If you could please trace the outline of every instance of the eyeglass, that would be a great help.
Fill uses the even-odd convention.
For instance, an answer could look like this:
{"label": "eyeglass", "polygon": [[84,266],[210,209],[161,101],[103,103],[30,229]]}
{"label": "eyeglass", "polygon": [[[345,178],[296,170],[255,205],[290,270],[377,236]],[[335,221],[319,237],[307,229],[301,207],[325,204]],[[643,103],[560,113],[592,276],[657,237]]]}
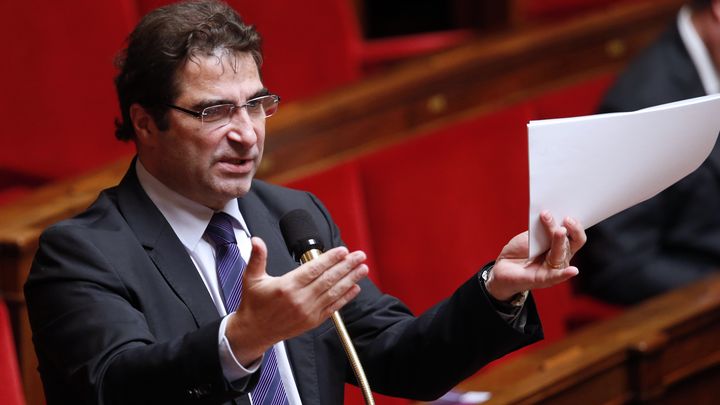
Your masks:
{"label": "eyeglass", "polygon": [[218,124],[218,127],[226,125],[230,122],[232,116],[237,109],[245,108],[251,119],[260,119],[272,116],[277,110],[279,105],[280,99],[279,95],[270,94],[251,99],[242,105],[228,104],[220,104],[207,107],[200,111],[194,111],[170,104],[166,104],[166,106],[200,119],[203,124],[209,123]]}

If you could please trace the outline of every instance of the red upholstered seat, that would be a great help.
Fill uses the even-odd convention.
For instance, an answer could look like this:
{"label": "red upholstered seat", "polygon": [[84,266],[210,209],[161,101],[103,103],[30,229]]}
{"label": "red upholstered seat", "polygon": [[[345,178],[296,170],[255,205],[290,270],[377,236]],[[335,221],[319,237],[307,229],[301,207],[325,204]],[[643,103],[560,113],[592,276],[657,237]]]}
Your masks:
{"label": "red upholstered seat", "polygon": [[375,270],[372,240],[368,226],[365,191],[362,186],[356,161],[334,166],[321,172],[284,184],[289,187],[311,192],[319,198],[329,211],[340,230],[342,239],[351,250],[364,250],[368,255],[368,264],[371,270],[369,277],[380,286],[382,282]]}
{"label": "red upholstered seat", "polygon": [[113,61],[115,53],[120,49],[136,17],[135,4],[128,0],[54,2],[27,0],[23,1],[5,1],[0,3],[0,34],[5,40],[4,62],[1,66],[4,90],[0,93],[0,109],[3,113],[0,158],[3,168],[45,179],[57,179],[89,170],[121,155],[130,153],[131,148],[115,140],[113,122],[118,113],[113,83],[115,72]]}
{"label": "red upholstered seat", "polygon": [[25,404],[24,396],[21,387],[20,375],[15,347],[13,339],[10,321],[7,308],[5,302],[0,297],[0,403],[4,405],[20,405]]}
{"label": "red upholstered seat", "polygon": [[[286,1],[279,3],[274,3],[245,0],[227,0],[227,3],[237,10],[245,22],[255,25],[263,37],[264,64],[263,69],[263,80],[267,87],[282,96],[284,102],[312,96],[353,81],[361,77],[359,58],[359,38],[354,26],[347,24],[355,19],[350,2],[341,0],[301,1]],[[144,14],[158,6],[168,4],[172,0],[136,0],[140,11]]]}
{"label": "red upholstered seat", "polygon": [[417,313],[450,294],[485,262],[492,261],[510,237],[526,229],[528,196],[527,177],[527,146],[525,125],[530,116],[528,106],[521,105],[492,115],[474,118],[438,130],[360,159],[364,187],[366,191],[369,223],[378,268],[384,289],[402,299]]}
{"label": "red upholstered seat", "polygon": [[[523,104],[487,116],[477,117],[439,130],[360,160],[367,198],[367,208],[376,261],[384,290],[403,299],[415,312],[421,312],[448,295],[461,283],[478,270],[479,266],[494,259],[509,239],[527,228],[528,180],[526,123],[531,117],[531,106]],[[571,291],[568,285],[562,284],[549,289],[537,291],[535,295],[547,340],[557,340],[566,334],[565,321],[570,310]]]}

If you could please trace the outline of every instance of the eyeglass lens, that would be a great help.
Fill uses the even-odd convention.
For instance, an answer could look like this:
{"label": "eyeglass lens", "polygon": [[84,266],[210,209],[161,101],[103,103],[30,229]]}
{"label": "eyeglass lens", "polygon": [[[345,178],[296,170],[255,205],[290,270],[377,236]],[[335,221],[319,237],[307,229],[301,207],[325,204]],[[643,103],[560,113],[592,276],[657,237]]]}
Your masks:
{"label": "eyeglass lens", "polygon": [[240,106],[236,106],[232,104],[226,104],[211,106],[204,109],[201,113],[202,123],[216,123],[222,125],[229,123],[232,116],[236,109],[245,108],[251,119],[260,119],[269,117],[277,111],[279,103],[279,98],[275,95],[267,95],[252,99]]}

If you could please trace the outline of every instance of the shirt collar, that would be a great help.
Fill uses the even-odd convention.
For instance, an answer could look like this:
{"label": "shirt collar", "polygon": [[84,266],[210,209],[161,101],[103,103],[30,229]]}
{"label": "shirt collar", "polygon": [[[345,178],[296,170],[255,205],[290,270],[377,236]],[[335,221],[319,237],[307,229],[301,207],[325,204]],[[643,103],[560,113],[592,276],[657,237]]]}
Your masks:
{"label": "shirt collar", "polygon": [[[185,247],[193,252],[202,238],[209,223],[215,211],[205,206],[187,198],[169,188],[149,173],[137,158],[135,167],[139,182],[149,197],[161,212]],[[221,211],[230,215],[234,220],[233,226],[250,236],[247,226],[242,216],[236,199],[231,199]]]}
{"label": "shirt collar", "polygon": [[677,23],[680,36],[698,72],[706,94],[714,94],[720,92],[720,79],[716,68],[713,63],[708,50],[698,33],[691,20],[692,10],[688,5],[684,5],[678,14]]}

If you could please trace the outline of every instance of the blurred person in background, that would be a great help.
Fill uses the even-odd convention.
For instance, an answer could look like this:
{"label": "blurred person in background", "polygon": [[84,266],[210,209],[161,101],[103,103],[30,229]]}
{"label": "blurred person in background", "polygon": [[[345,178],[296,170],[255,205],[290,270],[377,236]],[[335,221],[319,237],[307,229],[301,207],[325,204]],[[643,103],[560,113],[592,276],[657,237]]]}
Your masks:
{"label": "blurred person in background", "polygon": [[[578,281],[583,291],[610,303],[630,305],[700,279],[720,269],[720,147],[716,146],[707,160],[693,173],[649,200],[628,209],[592,227],[587,233],[590,241],[578,259],[584,270]],[[630,63],[607,93],[599,109],[600,113],[632,111],[652,106],[720,92],[720,0],[692,0],[680,10],[677,18],[661,36]]]}

